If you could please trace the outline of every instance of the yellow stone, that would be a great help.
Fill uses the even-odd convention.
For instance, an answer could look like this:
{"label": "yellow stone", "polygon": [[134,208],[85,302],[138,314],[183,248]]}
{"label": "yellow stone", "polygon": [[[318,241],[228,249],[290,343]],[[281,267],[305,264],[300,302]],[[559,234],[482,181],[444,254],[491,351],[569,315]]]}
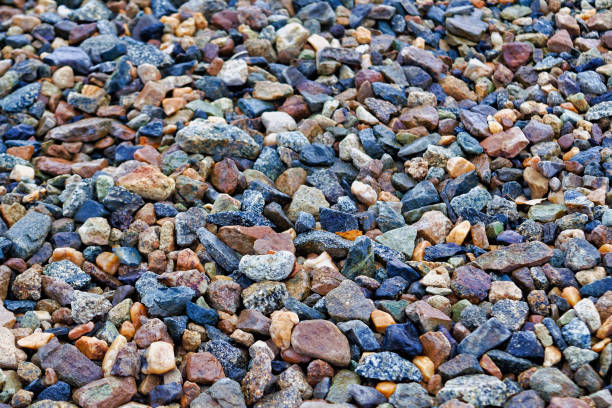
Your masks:
{"label": "yellow stone", "polygon": [[581,296],[579,290],[576,288],[572,286],[567,286],[569,287],[565,287],[562,291],[561,297],[568,301],[568,302],[572,307],[576,304],[581,300]]}
{"label": "yellow stone", "polygon": [[447,162],[446,168],[449,174],[453,179],[463,174],[468,173],[474,170],[475,168],[474,164],[465,159],[461,157],[451,157]]}
{"label": "yellow stone", "polygon": [[113,367],[117,356],[119,352],[127,343],[127,339],[122,335],[118,335],[111,344],[104,357],[102,363],[102,368],[104,377],[110,376]]}
{"label": "yellow stone", "polygon": [[147,350],[145,356],[146,360],[146,364],[141,371],[145,374],[164,374],[172,369],[176,368],[173,345],[162,341],[152,342]]}
{"label": "yellow stone", "polygon": [[415,356],[412,362],[421,371],[424,381],[428,381],[433,376],[435,372],[435,368],[434,364],[430,358],[426,356]]}
{"label": "yellow stone", "polygon": [[609,338],[605,338],[592,346],[591,350],[596,352],[599,353],[610,343],[611,339]]}
{"label": "yellow stone", "polygon": [[446,242],[450,243],[454,243],[461,246],[470,231],[471,225],[469,221],[465,220],[457,224],[451,231],[446,238]]}
{"label": "yellow stone", "polygon": [[355,31],[353,37],[361,44],[369,44],[371,40],[371,35],[370,31],[366,28],[362,26],[359,26]]}
{"label": "yellow stone", "polygon": [[548,346],[546,347],[545,348],[545,354],[543,366],[546,367],[551,367],[555,365],[560,362],[562,358],[562,354],[560,350],[556,347],[554,346]]}
{"label": "yellow stone", "polygon": [[371,319],[375,327],[377,332],[381,333],[385,333],[387,327],[396,323],[393,318],[390,314],[380,310],[374,310],[371,314]]}
{"label": "yellow stone", "polygon": [[47,333],[37,332],[17,340],[17,345],[23,348],[34,349],[36,350],[48,343],[55,335],[51,333]]}

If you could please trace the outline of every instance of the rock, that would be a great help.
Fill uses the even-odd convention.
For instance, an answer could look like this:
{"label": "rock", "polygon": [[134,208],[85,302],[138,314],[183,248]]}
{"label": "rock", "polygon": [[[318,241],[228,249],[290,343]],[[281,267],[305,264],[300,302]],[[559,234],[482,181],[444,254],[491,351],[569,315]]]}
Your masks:
{"label": "rock", "polygon": [[484,407],[489,405],[496,406],[502,406],[509,392],[505,383],[492,376],[480,374],[457,377],[448,381],[435,397],[441,402],[445,402],[455,398],[459,399],[471,404],[475,407]]}
{"label": "rock", "polygon": [[363,377],[383,381],[421,381],[422,377],[421,373],[416,366],[409,361],[402,358],[397,354],[392,352],[371,353],[364,357],[356,368],[355,372]]}
{"label": "rock", "polygon": [[13,255],[20,258],[28,258],[36,252],[42,245],[51,228],[52,219],[48,216],[34,211],[30,211],[17,221],[6,233],[6,237],[12,242],[12,246],[11,250]]}
{"label": "rock", "polygon": [[550,260],[554,253],[544,244],[538,241],[532,241],[532,242],[513,244],[507,247],[486,253],[478,257],[476,261],[481,268],[487,270],[493,270],[505,273],[524,266],[533,266],[540,265]]}
{"label": "rock", "polygon": [[165,200],[174,192],[175,184],[173,179],[166,176],[154,167],[145,165],[137,168],[131,172],[121,177],[116,181],[117,185],[137,194],[145,199],[156,201],[161,201]]}
{"label": "rock", "polygon": [[265,280],[270,280],[274,281],[283,280],[289,276],[293,269],[295,261],[295,256],[291,253],[287,251],[281,251],[268,255],[246,255],[241,258],[239,266],[240,272],[249,278],[257,282]]}
{"label": "rock", "polygon": [[112,377],[106,377],[90,383],[75,390],[73,394],[73,398],[80,406],[89,408],[104,407],[117,407],[130,401],[137,392],[136,383],[133,377],[126,377],[122,378]]}

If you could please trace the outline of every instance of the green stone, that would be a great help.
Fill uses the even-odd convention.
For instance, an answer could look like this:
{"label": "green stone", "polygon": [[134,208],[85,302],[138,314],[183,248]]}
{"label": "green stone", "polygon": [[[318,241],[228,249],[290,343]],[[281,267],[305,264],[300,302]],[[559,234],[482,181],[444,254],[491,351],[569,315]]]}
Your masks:
{"label": "green stone", "polygon": [[410,258],[414,249],[414,242],[416,238],[417,232],[415,228],[408,226],[394,229],[386,232],[380,236],[376,237],[376,241],[392,249],[394,249],[403,253]]}
{"label": "green stone", "polygon": [[326,400],[331,403],[336,403],[340,404],[345,402],[350,399],[348,392],[348,387],[352,384],[360,384],[360,379],[358,374],[348,370],[344,369],[341,370],[333,377],[329,391],[326,397]]}
{"label": "green stone", "polygon": [[528,212],[528,217],[533,220],[539,222],[552,222],[564,215],[566,209],[564,205],[560,204],[539,204],[531,207]]}
{"label": "green stone", "polygon": [[504,229],[504,224],[499,221],[494,221],[486,226],[486,234],[488,239],[492,240],[496,238]]}
{"label": "green stone", "polygon": [[439,211],[446,215],[447,215],[447,209],[446,204],[442,203],[438,203],[436,204],[428,205],[423,207],[408,211],[403,214],[406,222],[410,224],[417,222],[421,218],[424,213],[431,211]]}
{"label": "green stone", "polygon": [[393,317],[396,322],[403,322],[406,320],[405,309],[409,304],[409,302],[405,300],[382,300],[379,304],[379,308],[384,311],[388,313]]}
{"label": "green stone", "polygon": [[472,304],[466,299],[462,299],[453,305],[451,309],[451,316],[453,320],[453,321],[458,322],[460,319],[462,310],[463,310],[468,306]]}

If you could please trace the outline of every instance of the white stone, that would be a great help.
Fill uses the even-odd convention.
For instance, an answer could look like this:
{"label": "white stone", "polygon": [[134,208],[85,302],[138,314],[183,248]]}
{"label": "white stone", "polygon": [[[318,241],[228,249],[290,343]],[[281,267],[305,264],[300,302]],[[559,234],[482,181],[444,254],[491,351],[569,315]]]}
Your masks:
{"label": "white stone", "polygon": [[297,129],[297,125],[295,121],[290,115],[285,112],[275,111],[277,112],[267,112],[263,113],[261,117],[263,125],[264,125],[268,133],[276,133],[290,131]]}
{"label": "white stone", "polygon": [[244,59],[236,59],[232,60],[226,61],[223,65],[222,69],[218,73],[217,77],[224,81],[225,84],[229,86],[240,86],[245,84],[247,80],[248,74],[248,65]]}

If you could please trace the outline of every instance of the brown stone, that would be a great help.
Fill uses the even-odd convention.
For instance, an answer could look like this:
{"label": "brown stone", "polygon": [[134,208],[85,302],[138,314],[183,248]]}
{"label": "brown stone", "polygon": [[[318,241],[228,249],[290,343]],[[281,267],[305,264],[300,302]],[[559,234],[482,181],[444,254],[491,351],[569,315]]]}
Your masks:
{"label": "brown stone", "polygon": [[280,191],[290,196],[292,196],[297,191],[300,186],[306,182],[307,174],[305,170],[300,167],[294,167],[288,169],[281,173],[275,181],[275,187]]}
{"label": "brown stone", "polygon": [[68,160],[43,156],[39,158],[35,161],[35,168],[39,170],[54,176],[65,174],[71,174],[71,169],[72,163]]}
{"label": "brown stone", "polygon": [[428,332],[418,337],[423,347],[424,355],[428,357],[433,363],[436,368],[446,361],[449,357],[451,353],[451,345],[448,340],[442,332]]}
{"label": "brown stone", "polygon": [[438,113],[434,106],[425,105],[409,109],[404,109],[399,118],[404,125],[409,128],[420,126],[425,126],[427,129],[432,130],[436,128],[438,124]]}
{"label": "brown stone", "polygon": [[572,40],[568,31],[564,29],[558,31],[551,37],[547,41],[547,48],[551,51],[559,53],[565,52],[569,52],[573,49],[573,44]]}
{"label": "brown stone", "polygon": [[154,201],[162,201],[167,199],[173,192],[175,188],[175,181],[171,178],[166,176],[153,166],[146,165],[136,168],[131,172],[119,178],[116,183],[117,185],[125,188],[130,191],[135,193],[146,199]]}
{"label": "brown stone", "polygon": [[239,187],[242,187],[241,177],[243,178],[235,163],[230,158],[226,158],[215,164],[211,176],[211,182],[216,189],[220,192],[232,195]]}
{"label": "brown stone", "polygon": [[526,167],[523,173],[523,177],[529,186],[531,198],[534,199],[541,198],[545,197],[548,192],[549,182],[547,178],[543,176],[540,172],[531,167]]}
{"label": "brown stone", "polygon": [[449,233],[452,227],[452,223],[441,211],[428,211],[422,216],[418,222],[412,225],[417,231],[418,236],[424,238],[434,244],[443,243],[446,237]]}
{"label": "brown stone", "polygon": [[225,377],[223,368],[215,356],[208,352],[201,352],[197,353],[188,353],[186,357],[186,363],[185,370],[188,380],[198,383],[209,384],[213,383],[218,380]]}
{"label": "brown stone", "polygon": [[133,377],[106,377],[92,382],[74,391],[73,398],[82,408],[116,408],[130,401],[137,391],[136,383]]}
{"label": "brown stone", "polygon": [[264,226],[255,226],[251,227],[237,226],[224,226],[219,229],[217,236],[222,241],[231,248],[243,255],[258,253],[253,249],[256,240],[277,234],[272,228]]}
{"label": "brown stone", "polygon": [[417,321],[418,320],[425,331],[435,331],[440,324],[450,330],[452,323],[451,318],[439,310],[433,307],[423,300],[420,300],[407,306],[405,312],[408,317],[413,321]]}
{"label": "brown stone", "polygon": [[269,332],[270,328],[271,320],[260,312],[252,309],[243,309],[238,318],[237,328],[249,333],[260,334],[260,335],[269,336]]}
{"label": "brown stone", "polygon": [[307,380],[310,385],[314,387],[317,384],[324,378],[330,378],[334,376],[334,370],[332,366],[328,363],[320,359],[312,360],[308,365],[307,370]]}
{"label": "brown stone", "polygon": [[567,397],[552,397],[547,408],[590,408],[591,406],[585,401],[577,398]]}
{"label": "brown stone", "polygon": [[483,148],[488,155],[494,157],[514,158],[517,155],[530,143],[519,127],[514,127],[502,132],[498,133],[488,137],[480,143]]}
{"label": "brown stone", "polygon": [[530,43],[516,42],[512,42],[503,44],[502,49],[502,55],[504,63],[506,66],[513,70],[517,69],[521,66],[525,65],[530,59],[533,47]]}
{"label": "brown stone", "polygon": [[98,339],[94,337],[82,336],[75,342],[75,346],[87,357],[92,360],[102,360],[108,348],[107,344],[102,340]]}
{"label": "brown stone", "polygon": [[467,99],[467,100],[476,101],[477,97],[476,93],[470,90],[467,84],[463,81],[451,75],[448,75],[440,80],[440,84],[445,92],[447,94],[455,99],[455,100],[460,101]]}
{"label": "brown stone", "polygon": [[96,172],[105,168],[108,166],[108,161],[104,158],[102,159],[93,160],[91,161],[74,163],[71,167],[73,173],[77,174],[84,178],[91,178]]}
{"label": "brown stone", "polygon": [[291,344],[298,353],[306,355],[310,357],[324,360],[333,365],[340,366],[347,366],[350,361],[350,350],[348,340],[336,326],[329,321],[323,320],[308,320],[298,323],[293,330],[291,337]]}

